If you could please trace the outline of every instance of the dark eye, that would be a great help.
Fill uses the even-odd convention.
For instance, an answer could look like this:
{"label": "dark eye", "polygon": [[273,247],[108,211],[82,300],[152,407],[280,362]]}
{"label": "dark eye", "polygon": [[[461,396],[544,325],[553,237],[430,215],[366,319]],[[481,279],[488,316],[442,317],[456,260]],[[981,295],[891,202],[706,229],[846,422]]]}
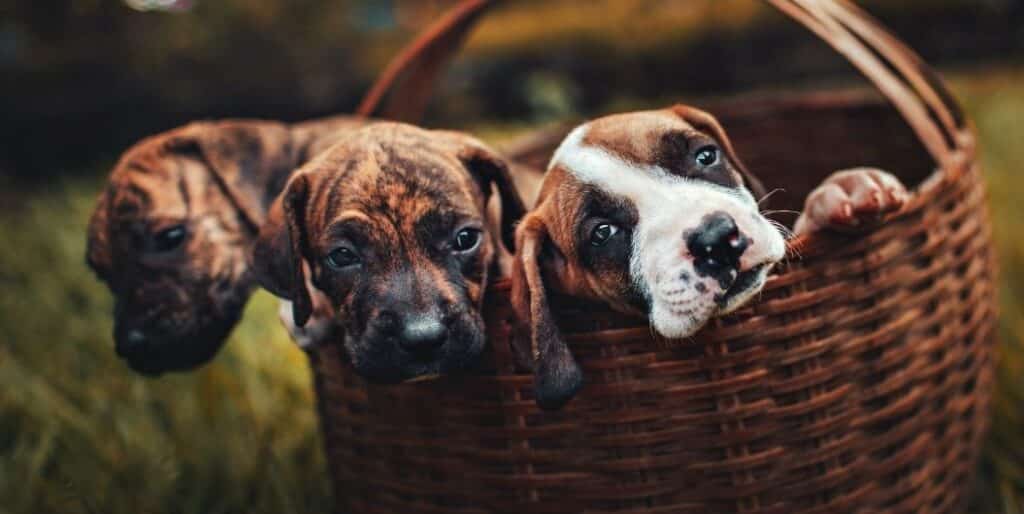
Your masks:
{"label": "dark eye", "polygon": [[709,145],[698,149],[695,158],[697,163],[703,166],[710,166],[714,164],[718,161],[718,149],[714,146]]}
{"label": "dark eye", "polygon": [[608,223],[601,223],[592,230],[590,237],[590,244],[593,246],[602,246],[615,235],[619,231],[619,227]]}
{"label": "dark eye", "polygon": [[465,228],[457,232],[453,241],[452,242],[452,248],[458,252],[466,252],[476,248],[479,243],[481,235],[480,230],[471,228]]}
{"label": "dark eye", "polygon": [[174,225],[174,226],[161,230],[152,235],[152,250],[158,252],[165,252],[173,250],[181,245],[185,239],[187,232],[184,225]]}
{"label": "dark eye", "polygon": [[328,265],[333,268],[343,268],[359,264],[360,260],[358,255],[351,249],[344,247],[338,247],[330,252],[326,257],[325,260]]}

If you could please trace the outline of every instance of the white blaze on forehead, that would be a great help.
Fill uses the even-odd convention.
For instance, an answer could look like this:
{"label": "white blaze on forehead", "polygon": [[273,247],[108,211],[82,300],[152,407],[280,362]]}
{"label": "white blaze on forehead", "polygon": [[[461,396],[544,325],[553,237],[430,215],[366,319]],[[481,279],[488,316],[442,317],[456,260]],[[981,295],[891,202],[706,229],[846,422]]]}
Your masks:
{"label": "white blaze on forehead", "polygon": [[589,125],[582,125],[571,132],[555,152],[549,167],[561,166],[583,183],[590,184],[612,195],[626,199],[637,208],[640,226],[670,220],[674,226],[695,226],[703,216],[714,211],[725,211],[733,216],[742,231],[745,227],[751,232],[760,232],[759,214],[753,196],[744,188],[729,188],[703,180],[676,176],[660,166],[627,161],[601,147],[582,143]]}
{"label": "white blaze on forehead", "polygon": [[571,132],[555,152],[549,167],[561,166],[583,183],[590,184],[610,194],[627,200],[636,207],[639,219],[634,231],[631,274],[645,292],[652,281],[644,272],[643,254],[652,248],[645,248],[656,241],[671,240],[669,248],[678,251],[682,246],[683,231],[697,227],[704,216],[714,211],[724,211],[732,214],[741,228],[752,223],[741,219],[751,216],[737,216],[737,212],[757,214],[756,204],[748,191],[742,188],[731,189],[705,181],[676,176],[659,166],[629,162],[598,146],[584,144],[583,140],[589,126],[584,124]]}
{"label": "white blaze on forehead", "polygon": [[683,269],[693,270],[686,248],[685,233],[698,227],[705,216],[719,210],[732,216],[740,231],[754,242],[741,258],[741,269],[781,259],[784,253],[784,241],[780,233],[762,217],[751,193],[743,187],[728,188],[703,180],[676,176],[660,166],[627,161],[604,148],[582,142],[590,126],[582,125],[571,132],[555,152],[548,169],[560,166],[578,180],[631,203],[636,208],[639,219],[633,233],[633,245],[629,273],[635,283],[656,305],[663,291],[677,288],[675,277],[667,276]]}
{"label": "white blaze on forehead", "polygon": [[[641,204],[656,204],[668,197],[677,200],[695,194],[704,195],[710,192],[741,202],[755,203],[752,196],[745,188],[728,188],[705,181],[676,176],[660,166],[627,161],[599,146],[587,145],[582,142],[590,125],[584,124],[573,130],[560,145],[553,155],[549,168],[560,165],[582,182],[594,185],[605,191],[630,199],[641,210]],[[677,188],[681,186],[693,189],[689,192]]]}

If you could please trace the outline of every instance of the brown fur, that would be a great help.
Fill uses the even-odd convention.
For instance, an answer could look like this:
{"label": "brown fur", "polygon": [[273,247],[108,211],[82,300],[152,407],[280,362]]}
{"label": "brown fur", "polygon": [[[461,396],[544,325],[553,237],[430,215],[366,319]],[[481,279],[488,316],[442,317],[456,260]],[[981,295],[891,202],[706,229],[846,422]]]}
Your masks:
{"label": "brown fur", "polygon": [[[561,336],[546,301],[550,291],[601,301],[623,312],[639,313],[628,291],[628,277],[614,270],[588,270],[581,267],[576,231],[584,185],[567,171],[556,165],[547,173],[534,206],[524,219],[517,232],[517,249],[512,272],[512,300],[514,308],[529,337],[519,343],[519,353],[530,356],[533,362],[537,403],[544,408],[559,408],[582,387],[582,373]],[[747,171],[736,155],[723,129],[711,115],[690,107],[680,105],[659,111],[613,115],[591,122],[583,138],[583,145],[597,146],[628,162],[644,165],[656,165],[673,172],[676,164],[694,140],[705,139],[719,145],[729,163],[732,176],[723,178],[736,185],[745,183],[756,195],[764,194],[760,182]]]}
{"label": "brown fur", "polygon": [[[116,166],[89,222],[87,263],[110,288],[116,299],[115,336],[118,350],[135,369],[147,373],[190,368],[212,357],[238,319],[254,284],[248,271],[246,255],[268,208],[294,168],[309,155],[318,139],[366,123],[350,118],[341,117],[289,126],[278,122],[255,120],[232,120],[193,123],[143,140],[125,153]],[[181,224],[188,234],[180,246],[169,251],[153,251],[153,239],[161,230]],[[128,336],[134,332],[146,336],[146,348],[129,348]]]}
{"label": "brown fur", "polygon": [[[642,164],[658,164],[657,152],[661,135],[667,132],[680,129],[680,119],[670,111],[665,111],[621,114],[607,116],[592,122],[583,142],[591,146],[599,146],[627,161]],[[685,130],[693,130],[687,126]]]}
{"label": "brown fur", "polygon": [[[340,339],[357,370],[374,381],[396,381],[427,373],[448,372],[464,368],[483,345],[482,321],[479,312],[488,275],[503,233],[508,241],[513,235],[511,220],[518,219],[524,210],[503,161],[478,141],[455,132],[429,131],[402,124],[380,122],[350,135],[311,161],[293,177],[272,210],[252,254],[258,281],[272,292],[293,302],[295,325],[303,326],[320,306],[314,304],[315,292],[322,292],[342,333]],[[395,346],[395,338],[381,335],[383,319],[433,311],[436,305],[444,306],[438,316],[454,319],[448,345],[430,362],[414,362]],[[467,224],[483,230],[477,253],[464,256],[455,273],[447,245],[452,232]],[[485,205],[493,183],[497,187],[505,217],[498,234],[489,234]],[[359,264],[338,270],[328,260],[334,249],[351,247],[360,256]]]}

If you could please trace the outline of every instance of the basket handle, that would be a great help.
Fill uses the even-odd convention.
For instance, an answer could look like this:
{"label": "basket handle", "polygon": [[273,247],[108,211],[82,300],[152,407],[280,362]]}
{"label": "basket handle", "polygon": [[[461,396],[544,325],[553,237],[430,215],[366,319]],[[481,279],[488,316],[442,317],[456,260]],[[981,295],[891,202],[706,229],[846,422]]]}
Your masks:
{"label": "basket handle", "polygon": [[442,68],[452,59],[481,15],[497,2],[489,0],[463,0],[420,34],[391,60],[366,94],[356,110],[356,114],[365,117],[374,116],[399,121],[415,123],[421,120]]}
{"label": "basket handle", "polygon": [[961,110],[936,74],[912,51],[862,10],[845,0],[766,0],[771,4],[816,34],[858,69],[896,108],[914,131],[936,163],[947,173],[955,173],[961,167],[948,165],[958,158],[958,150],[970,139],[964,136],[963,117]]}
{"label": "basket handle", "polygon": [[[939,166],[948,174],[956,173],[961,167],[947,165],[959,158],[960,149],[972,144],[962,111],[941,79],[920,57],[868,14],[847,0],[764,0],[820,37],[863,74],[898,110]],[[440,71],[459,49],[469,31],[484,12],[499,0],[463,0],[421,34],[390,62],[357,109],[358,114],[415,122],[421,119]]]}

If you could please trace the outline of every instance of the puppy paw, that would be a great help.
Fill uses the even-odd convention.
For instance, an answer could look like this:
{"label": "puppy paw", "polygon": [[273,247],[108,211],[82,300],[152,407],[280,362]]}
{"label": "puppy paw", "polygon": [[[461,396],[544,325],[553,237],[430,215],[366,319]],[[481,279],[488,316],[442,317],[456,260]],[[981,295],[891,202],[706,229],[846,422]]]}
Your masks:
{"label": "puppy paw", "polygon": [[794,231],[796,235],[824,229],[851,232],[865,229],[877,225],[884,215],[897,211],[909,200],[909,194],[905,186],[892,174],[873,168],[857,168],[835,172],[808,195],[803,211],[795,224]]}

